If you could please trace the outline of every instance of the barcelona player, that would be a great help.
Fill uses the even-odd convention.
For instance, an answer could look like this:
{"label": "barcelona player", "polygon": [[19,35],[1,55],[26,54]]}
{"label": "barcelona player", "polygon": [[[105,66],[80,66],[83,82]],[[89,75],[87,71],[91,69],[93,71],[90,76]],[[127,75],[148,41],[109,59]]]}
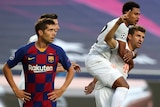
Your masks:
{"label": "barcelona player", "polygon": [[[55,38],[57,32],[55,30],[55,24],[53,20],[49,18],[44,18],[38,20],[35,25],[35,30],[38,37],[38,40],[36,41],[21,47],[14,53],[4,65],[3,68],[4,75],[6,78],[10,86],[17,97],[25,102],[24,104],[23,102],[23,107],[56,107],[56,101],[64,92],[67,88],[71,82],[74,76],[74,69],[72,65],[71,67],[71,62],[62,48],[56,45],[52,44],[52,43]],[[25,78],[25,90],[20,90],[17,86],[13,78],[12,72],[11,69],[12,68],[18,64],[20,62],[21,62],[23,67]],[[54,82],[58,63],[61,63],[63,67],[67,70],[67,74],[64,83],[60,88],[55,90],[54,87]]]}
{"label": "barcelona player", "polygon": [[[54,13],[49,13],[51,14],[45,13],[47,14],[42,14],[39,19],[46,18],[51,18],[54,22],[55,23],[54,26],[55,26],[54,30],[57,32],[58,32],[60,28],[58,20],[58,15]],[[18,85],[19,89],[24,90],[25,89],[25,85],[23,84],[25,84],[24,80],[25,82],[24,78],[24,74],[23,70],[22,70],[19,83]],[[33,35],[29,38],[28,44],[32,42],[34,42],[38,40],[38,38],[37,34]],[[80,71],[80,65],[74,62],[71,63],[77,73],[78,72]],[[57,70],[55,71],[60,72],[66,71],[60,63],[58,63]],[[22,107],[22,106],[24,102],[20,99],[18,99],[18,100],[20,107]],[[54,40],[53,43],[54,45]],[[56,38],[55,39],[56,41]],[[58,104],[57,105],[58,107]]]}

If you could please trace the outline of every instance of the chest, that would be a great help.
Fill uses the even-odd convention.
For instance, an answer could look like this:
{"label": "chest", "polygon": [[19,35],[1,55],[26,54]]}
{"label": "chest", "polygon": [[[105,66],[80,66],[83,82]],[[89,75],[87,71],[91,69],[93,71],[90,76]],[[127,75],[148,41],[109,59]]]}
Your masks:
{"label": "chest", "polygon": [[59,57],[57,53],[55,52],[57,51],[51,50],[47,50],[43,52],[37,51],[39,50],[29,50],[25,56],[24,55],[23,62],[26,64],[32,64],[47,65],[53,65],[58,63],[59,61]]}

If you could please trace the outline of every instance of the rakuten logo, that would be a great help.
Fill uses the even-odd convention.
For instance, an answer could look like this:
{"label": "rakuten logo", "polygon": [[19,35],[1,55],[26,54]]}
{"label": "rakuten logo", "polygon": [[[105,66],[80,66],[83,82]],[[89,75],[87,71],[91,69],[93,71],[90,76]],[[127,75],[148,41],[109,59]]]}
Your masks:
{"label": "rakuten logo", "polygon": [[28,70],[30,70],[34,72],[34,73],[38,73],[50,71],[53,71],[53,66],[47,66],[45,65],[41,66],[37,65],[33,66],[34,65],[28,65]]}

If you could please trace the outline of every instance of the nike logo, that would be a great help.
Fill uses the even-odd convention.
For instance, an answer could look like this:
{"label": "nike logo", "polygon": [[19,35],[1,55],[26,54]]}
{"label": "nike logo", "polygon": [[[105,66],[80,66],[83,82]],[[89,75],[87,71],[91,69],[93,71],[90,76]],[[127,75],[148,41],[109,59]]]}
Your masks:
{"label": "nike logo", "polygon": [[28,57],[28,60],[32,60],[36,58],[34,57]]}

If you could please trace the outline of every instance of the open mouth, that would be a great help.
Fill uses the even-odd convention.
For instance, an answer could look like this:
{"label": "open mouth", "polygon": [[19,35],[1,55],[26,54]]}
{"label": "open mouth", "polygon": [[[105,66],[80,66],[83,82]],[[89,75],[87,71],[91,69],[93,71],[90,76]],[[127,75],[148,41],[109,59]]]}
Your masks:
{"label": "open mouth", "polygon": [[136,22],[137,24],[139,20],[136,20]]}
{"label": "open mouth", "polygon": [[141,46],[142,43],[138,42],[138,46]]}

